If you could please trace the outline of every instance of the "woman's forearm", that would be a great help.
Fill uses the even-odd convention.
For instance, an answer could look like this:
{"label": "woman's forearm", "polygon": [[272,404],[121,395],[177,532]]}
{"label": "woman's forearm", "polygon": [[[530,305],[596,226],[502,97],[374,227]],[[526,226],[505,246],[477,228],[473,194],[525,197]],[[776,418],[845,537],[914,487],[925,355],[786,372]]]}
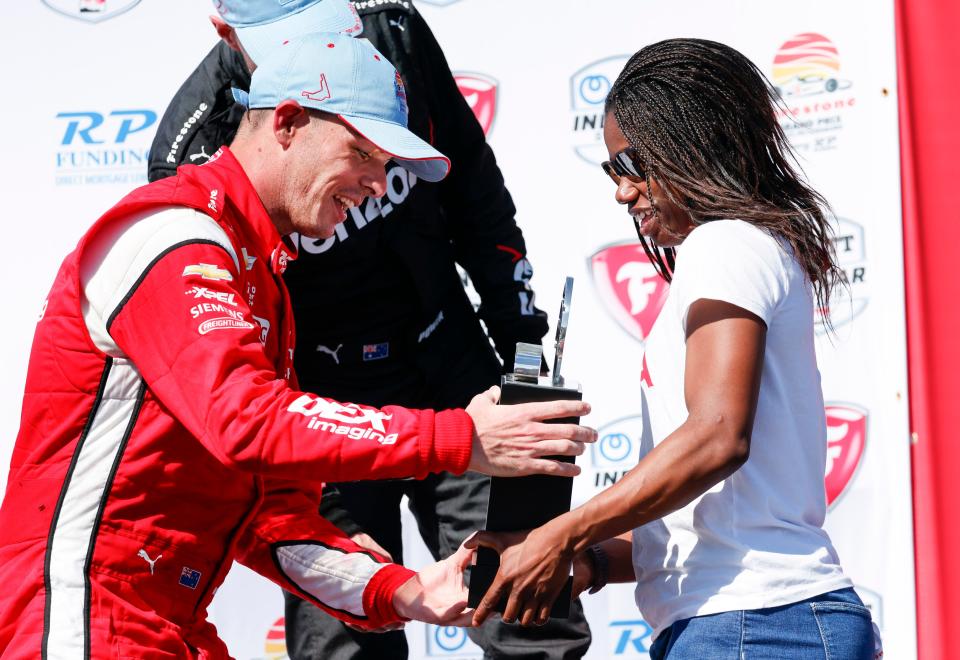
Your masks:
{"label": "woman's forearm", "polygon": [[559,526],[566,541],[566,550],[574,555],[592,544],[607,540],[668,514],[682,507],[736,470],[747,458],[749,441],[729,432],[721,415],[708,422],[692,417],[654,449],[618,482],[580,507],[547,524]]}

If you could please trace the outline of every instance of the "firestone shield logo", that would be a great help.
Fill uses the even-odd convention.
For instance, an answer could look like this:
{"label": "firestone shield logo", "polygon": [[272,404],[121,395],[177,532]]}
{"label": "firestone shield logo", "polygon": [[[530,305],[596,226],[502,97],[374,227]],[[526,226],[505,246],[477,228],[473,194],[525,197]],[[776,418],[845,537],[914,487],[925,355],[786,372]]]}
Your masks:
{"label": "firestone shield logo", "polygon": [[[865,233],[862,225],[846,218],[834,218],[832,222],[834,235],[833,240],[838,263],[847,277],[848,287],[837,286],[830,301],[830,318],[834,327],[839,327],[848,323],[864,312],[869,302],[869,292],[866,279],[867,263],[865,247]],[[826,330],[822,310],[817,310],[816,315],[817,320],[816,329],[818,334],[824,334]]]}
{"label": "firestone shield logo", "polygon": [[499,83],[493,78],[480,73],[468,72],[459,72],[454,75],[457,86],[473,112],[481,126],[485,135],[488,135],[493,125],[496,114]]}
{"label": "firestone shield logo", "polygon": [[595,287],[608,313],[637,341],[645,341],[667,297],[669,286],[658,273],[641,246],[636,241],[603,247],[589,258],[589,267]]}
{"label": "firestone shield logo", "polygon": [[629,58],[625,55],[615,55],[589,64],[575,73],[570,81],[571,106],[573,118],[573,144],[576,154],[589,163],[599,164],[608,158],[602,135],[604,114],[604,102],[614,82]]}
{"label": "firestone shield logo", "polygon": [[771,71],[771,78],[787,107],[776,109],[781,126],[797,151],[826,151],[836,148],[839,134],[843,127],[844,117],[849,108],[855,105],[856,98],[849,90],[853,83],[840,75],[841,67],[838,48],[826,37],[818,33],[809,32],[795,35],[782,44],[774,58]]}
{"label": "firestone shield logo", "polygon": [[827,451],[825,477],[825,484],[828,507],[834,504],[851,482],[861,461],[866,446],[867,428],[867,410],[855,405],[846,403],[830,403],[825,408],[827,423]]}
{"label": "firestone shield logo", "polygon": [[42,0],[43,4],[53,11],[72,18],[92,23],[98,23],[129,11],[139,4],[140,0]]}

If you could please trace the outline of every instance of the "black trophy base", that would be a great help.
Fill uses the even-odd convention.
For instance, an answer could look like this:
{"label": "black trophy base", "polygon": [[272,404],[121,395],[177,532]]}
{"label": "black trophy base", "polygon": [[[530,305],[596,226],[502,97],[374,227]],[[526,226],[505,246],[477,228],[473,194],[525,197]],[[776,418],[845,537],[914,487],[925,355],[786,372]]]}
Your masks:
{"label": "black trophy base", "polygon": [[[570,510],[573,478],[542,475],[512,478],[492,477],[489,498],[486,529],[493,532],[520,531],[534,529]],[[535,383],[519,381],[511,374],[503,377],[501,385],[501,404],[511,404],[559,400],[582,400],[582,392],[577,384],[569,383],[563,386],[554,386],[549,378],[542,377]],[[500,556],[492,549],[481,547],[477,553],[477,562],[471,571],[468,606],[477,607],[493,581],[500,566]],[[550,612],[551,618],[568,618],[571,598],[572,578],[568,579]],[[579,423],[579,417],[551,420],[550,423]],[[493,610],[502,613],[506,606],[506,596]],[[573,464],[575,457],[550,457]]]}

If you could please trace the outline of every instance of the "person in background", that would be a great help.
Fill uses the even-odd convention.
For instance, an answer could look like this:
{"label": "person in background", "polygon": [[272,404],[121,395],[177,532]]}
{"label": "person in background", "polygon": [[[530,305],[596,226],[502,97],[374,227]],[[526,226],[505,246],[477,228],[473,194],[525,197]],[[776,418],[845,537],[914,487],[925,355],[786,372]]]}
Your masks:
{"label": "person in background", "polygon": [[[290,290],[298,340],[294,367],[303,386],[345,400],[440,409],[465,406],[473,396],[498,382],[501,371],[512,369],[516,341],[539,343],[549,327],[544,314],[535,307],[524,238],[514,219],[515,209],[495,159],[479,125],[457,87],[443,53],[426,23],[410,2],[299,1],[281,6],[275,2],[222,0],[212,20],[222,39],[180,88],[162,118],[151,151],[150,180],[170,175],[180,163],[201,162],[234,134],[243,109],[234,103],[232,88],[246,89],[257,62],[290,36],[323,28],[366,37],[396,65],[406,87],[411,130],[451,157],[451,175],[435,185],[391,162],[386,166],[387,195],[350,206],[347,220],[328,238],[297,237],[301,254],[283,276]],[[484,526],[489,480],[484,475],[439,473],[420,481],[386,481],[339,484],[324,491],[322,513],[359,542],[402,561],[400,500],[406,494],[427,548],[437,558],[452,554],[469,533]],[[408,645],[402,631],[373,635],[350,629],[306,601],[286,593],[287,646],[291,658],[406,658]],[[582,657],[590,643],[590,632],[579,603],[574,603],[570,620],[553,620],[539,629],[523,629],[493,621],[468,634],[491,657],[566,659]],[[455,265],[465,268],[483,302],[475,313]]]}
{"label": "person in background", "polygon": [[[346,404],[299,389],[293,369],[294,332],[283,272],[297,253],[285,237],[294,231],[316,238],[330,237],[346,218],[348,203],[385,193],[384,163],[391,159],[427,180],[440,180],[450,168],[448,159],[406,129],[406,103],[396,70],[369,43],[336,34],[321,33],[291,40],[258,68],[246,99],[249,109],[230,148],[221,147],[204,166],[183,166],[176,176],[136,189],[99,219],[64,261],[40,315],[31,352],[21,420],[0,515],[0,653],[4,658],[159,657],[222,659],[229,656],[205,610],[235,559],[353,625],[374,630],[413,618],[449,625],[465,624],[463,572],[471,557],[465,549],[417,574],[357,545],[317,513],[323,481],[377,478],[423,478],[434,472],[477,470],[491,474],[575,474],[575,467],[541,457],[579,454],[596,433],[582,426],[540,423],[535,420],[584,414],[590,407],[566,402],[496,406],[496,387],[475,397],[466,410],[419,410]],[[328,97],[310,94],[321,75],[338,94]]]}
{"label": "person in background", "polygon": [[615,198],[632,216],[641,243],[671,289],[649,337],[641,367],[642,459],[624,478],[580,507],[523,536],[480,535],[473,542],[501,550],[501,570],[474,616],[481,622],[501,596],[508,599],[502,619],[529,625],[543,620],[578,554],[590,555],[593,576],[579,583],[597,589],[608,581],[636,582],[636,604],[653,631],[652,659],[774,658],[867,660],[879,652],[870,614],[856,593],[823,526],[825,514],[826,419],[814,344],[814,310],[828,311],[832,290],[845,281],[833,248],[826,201],[798,175],[776,113],[776,94],[755,65],[731,47],[699,39],[672,39],[644,47],[629,60],[607,96],[604,136],[610,160],[602,165],[616,185]]}

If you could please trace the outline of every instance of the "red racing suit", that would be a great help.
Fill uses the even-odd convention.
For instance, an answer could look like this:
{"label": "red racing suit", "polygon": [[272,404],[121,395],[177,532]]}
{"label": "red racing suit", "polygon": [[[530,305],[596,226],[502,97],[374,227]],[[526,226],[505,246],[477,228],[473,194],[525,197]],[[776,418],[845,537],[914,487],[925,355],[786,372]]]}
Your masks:
{"label": "red racing suit", "polygon": [[[346,405],[297,390],[292,368],[293,324],[281,273],[293,255],[277,232],[241,166],[226,148],[205,166],[182,166],[177,175],[134,191],[96,222],[61,266],[37,326],[28,371],[21,422],[0,517],[0,650],[2,658],[222,658],[228,655],[205,611],[234,559],[346,621],[374,628],[400,619],[392,605],[393,592],[413,573],[363,551],[317,513],[322,481],[419,477],[441,470],[462,473],[469,463],[473,426],[465,412]],[[93,290],[108,291],[109,306],[95,310]],[[151,230],[132,244],[117,238],[145,227]],[[177,216],[176,222],[153,222],[165,211]]]}

